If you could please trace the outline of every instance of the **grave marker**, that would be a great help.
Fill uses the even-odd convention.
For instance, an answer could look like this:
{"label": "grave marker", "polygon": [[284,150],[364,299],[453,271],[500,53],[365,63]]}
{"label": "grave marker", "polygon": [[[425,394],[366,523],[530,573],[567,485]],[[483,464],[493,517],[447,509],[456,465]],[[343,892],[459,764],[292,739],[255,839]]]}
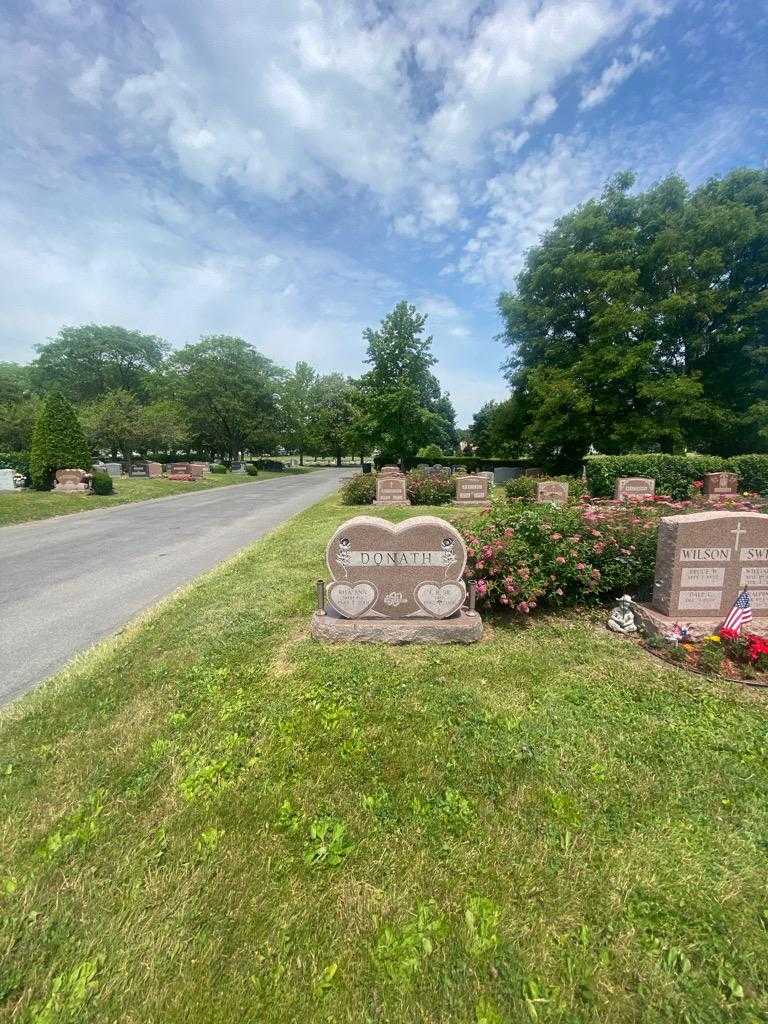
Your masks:
{"label": "grave marker", "polygon": [[132,460],[129,465],[129,476],[132,478],[149,478],[149,463],[145,460]]}
{"label": "grave marker", "polygon": [[411,504],[407,496],[405,475],[396,474],[379,475],[376,482],[376,499],[373,504],[384,506],[407,506]]}
{"label": "grave marker", "polygon": [[90,486],[91,476],[85,471],[78,468],[59,469],[55,475],[54,491],[58,493],[90,493]]}
{"label": "grave marker", "polygon": [[459,506],[488,506],[488,496],[489,480],[484,476],[473,476],[465,475],[456,477],[456,497],[452,504]]}
{"label": "grave marker", "polygon": [[122,467],[121,463],[115,462],[109,462],[105,464],[105,470],[111,478],[120,478],[122,475]]}
{"label": "grave marker", "polygon": [[717,512],[713,511],[661,518],[659,526],[653,608],[666,616],[683,618],[723,618],[742,589],[748,588],[754,615],[764,617],[768,612],[768,515],[749,512]]}
{"label": "grave marker", "polygon": [[369,516],[356,516],[340,526],[332,536],[326,548],[326,564],[332,578],[324,590],[327,605],[318,609],[312,620],[312,633],[321,639],[389,643],[424,642],[472,642],[482,636],[482,622],[476,612],[463,609],[468,594],[463,578],[466,561],[466,548],[460,533],[448,522],[433,516],[417,516],[397,525]]}
{"label": "grave marker", "polygon": [[635,477],[621,477],[616,479],[615,485],[614,500],[621,500],[625,498],[637,499],[652,498],[655,494],[655,479],[651,478]]}
{"label": "grave marker", "polygon": [[0,469],[0,491],[12,491],[15,489],[14,478],[14,471],[11,469]]}
{"label": "grave marker", "polygon": [[536,501],[540,503],[564,504],[568,502],[569,491],[569,486],[567,482],[559,481],[543,481],[536,484]]}
{"label": "grave marker", "polygon": [[704,497],[717,497],[734,494],[738,494],[738,474],[731,472],[718,472],[714,473],[705,473],[703,480],[704,485],[703,490]]}

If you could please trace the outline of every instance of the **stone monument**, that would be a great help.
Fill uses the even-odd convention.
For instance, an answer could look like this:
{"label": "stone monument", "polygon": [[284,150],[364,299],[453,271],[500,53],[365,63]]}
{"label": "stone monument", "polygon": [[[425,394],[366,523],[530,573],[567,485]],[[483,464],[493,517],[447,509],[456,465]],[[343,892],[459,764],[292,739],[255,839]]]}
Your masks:
{"label": "stone monument", "polygon": [[433,516],[417,516],[396,525],[370,516],[356,516],[340,526],[330,539],[326,551],[326,564],[333,580],[326,585],[319,581],[323,597],[312,619],[312,635],[324,640],[385,643],[426,643],[473,642],[482,636],[482,621],[473,608],[464,609],[467,593],[463,577],[466,560],[466,548],[460,533],[448,522]]}
{"label": "stone monument", "polygon": [[14,469],[0,469],[0,491],[12,491],[15,489],[14,474]]}
{"label": "stone monument", "polygon": [[84,470],[77,468],[59,469],[55,475],[54,491],[58,493],[68,493],[73,494],[82,493],[89,494],[91,491],[91,475]]}
{"label": "stone monument", "polygon": [[458,506],[480,506],[489,507],[488,495],[489,481],[485,476],[477,476],[463,475],[455,477],[456,491],[456,496],[452,504]]}
{"label": "stone monument", "polygon": [[109,462],[105,464],[105,470],[108,474],[110,476],[114,478],[120,478],[122,475],[122,467],[121,463],[115,462]]}
{"label": "stone monument", "polygon": [[409,506],[411,503],[407,496],[405,475],[398,473],[379,474],[376,483],[376,498],[373,504],[380,506],[400,507]]}
{"label": "stone monument", "polygon": [[129,477],[134,478],[149,478],[149,463],[145,460],[132,460],[129,464]]}
{"label": "stone monument", "polygon": [[703,493],[705,497],[716,498],[729,495],[734,495],[738,493],[738,476],[735,472],[725,472],[705,473],[703,479]]}
{"label": "stone monument", "polygon": [[648,498],[653,498],[655,494],[655,478],[633,477],[621,477],[616,479],[614,495],[614,500],[632,499],[636,500],[640,500]]}
{"label": "stone monument", "polygon": [[569,491],[569,486],[567,482],[559,481],[543,481],[536,484],[536,501],[540,503],[564,504],[568,502]]}
{"label": "stone monument", "polygon": [[521,475],[521,471],[520,467],[504,466],[499,467],[495,467],[493,475],[493,481],[496,486],[502,485],[511,479],[517,478]]}
{"label": "stone monument", "polygon": [[148,476],[151,478],[158,478],[162,477],[163,471],[163,467],[161,463],[156,461],[147,461]]}
{"label": "stone monument", "polygon": [[696,639],[718,628],[742,590],[747,587],[754,617],[749,631],[764,633],[768,628],[768,515],[754,512],[714,511],[664,517],[659,522],[654,590],[651,607],[635,603],[632,609],[639,612],[647,631],[667,633],[675,622],[690,622],[692,638]]}

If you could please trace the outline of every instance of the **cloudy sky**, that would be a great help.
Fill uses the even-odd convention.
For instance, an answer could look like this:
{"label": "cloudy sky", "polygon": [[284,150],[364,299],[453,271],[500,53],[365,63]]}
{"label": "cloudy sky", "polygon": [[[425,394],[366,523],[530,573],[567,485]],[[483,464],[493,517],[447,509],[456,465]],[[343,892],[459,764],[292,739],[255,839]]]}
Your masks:
{"label": "cloudy sky", "polygon": [[674,170],[695,183],[739,165],[765,165],[768,94],[768,4],[763,0],[425,0],[3,0],[0,32],[0,358],[24,361],[63,324],[114,323],[160,335],[179,346],[209,332],[241,335],[285,366],[304,358],[325,371],[359,372],[364,352],[360,334],[405,296],[429,314],[442,383],[450,390],[463,423],[486,399],[504,397],[495,303],[500,289],[512,287],[523,253],[560,214],[598,191],[618,169],[635,168],[643,186]]}

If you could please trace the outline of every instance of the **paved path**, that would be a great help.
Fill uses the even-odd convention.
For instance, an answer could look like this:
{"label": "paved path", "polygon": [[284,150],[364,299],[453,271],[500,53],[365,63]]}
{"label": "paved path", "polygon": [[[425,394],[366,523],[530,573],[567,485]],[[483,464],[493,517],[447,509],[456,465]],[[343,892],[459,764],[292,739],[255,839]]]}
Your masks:
{"label": "paved path", "polygon": [[332,469],[285,477],[64,516],[56,519],[0,528],[0,705],[9,702],[61,668],[74,655],[114,632],[144,609],[338,488],[341,477],[350,471]]}

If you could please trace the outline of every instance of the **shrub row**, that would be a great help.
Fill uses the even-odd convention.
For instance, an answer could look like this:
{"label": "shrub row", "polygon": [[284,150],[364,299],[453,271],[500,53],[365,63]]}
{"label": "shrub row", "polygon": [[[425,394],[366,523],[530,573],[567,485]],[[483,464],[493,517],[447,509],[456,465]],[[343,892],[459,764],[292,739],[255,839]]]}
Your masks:
{"label": "shrub row", "polygon": [[[529,476],[521,476],[508,480],[505,485],[505,492],[508,500],[512,501],[525,500],[534,500],[536,493],[537,479]],[[564,476],[547,477],[548,480],[557,480],[567,483],[569,488],[569,498],[571,502],[576,501],[584,495],[587,491],[585,482],[579,478]]]}
{"label": "shrub row", "polygon": [[464,533],[468,548],[467,577],[475,582],[479,605],[527,613],[539,606],[554,607],[565,604],[594,602],[606,596],[651,585],[653,580],[658,517],[651,511],[610,506],[605,507],[572,505],[560,506],[519,503],[515,505],[499,504],[472,529]]}
{"label": "shrub row", "polygon": [[678,500],[687,497],[692,483],[702,478],[705,473],[731,469],[739,474],[741,490],[756,491],[762,493],[768,491],[768,455],[755,454],[734,456],[726,459],[718,456],[699,456],[671,455],[654,453],[604,456],[598,455],[585,457],[586,475],[590,493],[597,497],[613,497],[616,478],[630,476],[646,476],[655,478],[657,493],[669,495]]}

